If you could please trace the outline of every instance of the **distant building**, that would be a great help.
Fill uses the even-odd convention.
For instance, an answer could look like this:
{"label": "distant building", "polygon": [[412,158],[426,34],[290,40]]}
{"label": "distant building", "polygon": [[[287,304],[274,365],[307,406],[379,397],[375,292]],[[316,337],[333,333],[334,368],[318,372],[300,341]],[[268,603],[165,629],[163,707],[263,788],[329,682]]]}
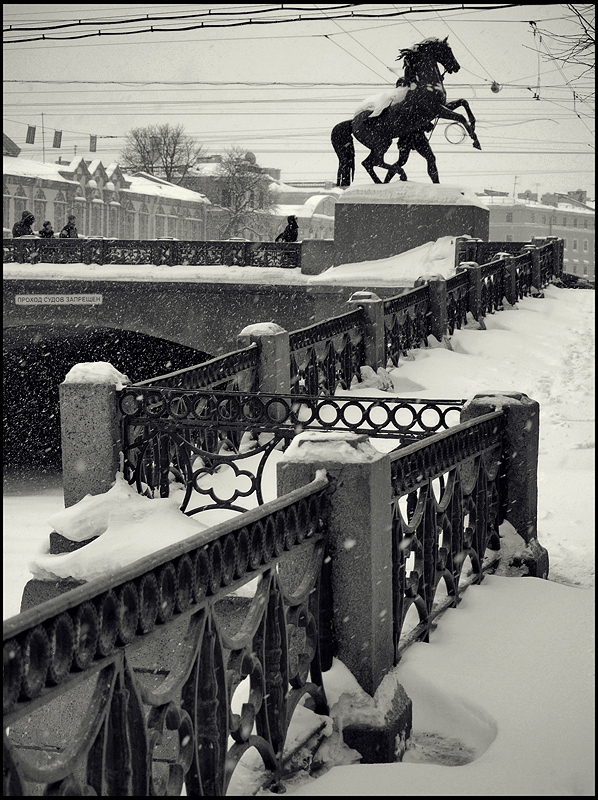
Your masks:
{"label": "distant building", "polygon": [[[256,163],[254,168],[269,176],[271,180],[270,187],[277,201],[277,205],[268,214],[264,213],[260,215],[267,231],[265,238],[272,240],[286,225],[288,215],[296,215],[299,226],[299,239],[334,239],[334,205],[342,190],[335,187],[331,183],[311,182],[299,185],[290,185],[280,181],[280,170],[267,167],[259,167]],[[205,194],[214,207],[210,212],[214,217],[218,214],[224,219],[226,214],[223,208],[228,204],[220,174],[221,155],[213,155],[206,158],[185,177],[183,186]],[[246,154],[251,163],[255,163],[255,156],[251,153]]]}
{"label": "distant building", "polygon": [[205,196],[142,172],[131,175],[124,173],[116,162],[105,166],[100,160],[73,159],[70,163],[42,163],[21,158],[5,157],[3,163],[3,227],[9,230],[25,209],[31,210],[35,217],[34,230],[38,230],[45,220],[50,220],[56,233],[65,225],[68,214],[75,214],[79,233],[84,236],[100,236],[123,239],[149,239],[167,237],[185,240],[205,240],[208,229],[208,209],[211,203]]}
{"label": "distant building", "polygon": [[530,192],[525,192],[518,195],[516,200],[505,193],[491,192],[487,189],[484,194],[479,195],[488,206],[490,213],[490,241],[528,241],[533,237],[557,236],[565,241],[564,262],[564,271],[594,281],[595,277],[595,210],[593,201],[588,201],[586,193],[581,190],[567,194],[557,193],[543,195],[539,202],[537,195]]}

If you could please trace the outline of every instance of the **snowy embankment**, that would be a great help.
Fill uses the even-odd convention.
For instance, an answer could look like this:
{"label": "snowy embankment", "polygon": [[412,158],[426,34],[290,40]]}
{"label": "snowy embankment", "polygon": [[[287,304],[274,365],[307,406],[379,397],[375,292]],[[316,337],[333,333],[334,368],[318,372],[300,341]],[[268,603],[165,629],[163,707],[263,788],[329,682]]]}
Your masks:
{"label": "snowy embankment", "polygon": [[[286,793],[304,795],[392,796],[594,796],[594,404],[594,293],[548,287],[543,298],[524,298],[515,308],[486,317],[487,330],[455,331],[451,350],[438,346],[417,350],[390,373],[396,395],[425,398],[468,398],[477,392],[518,391],[540,402],[539,508],[538,539],[550,552],[550,580],[488,576],[482,585],[468,588],[459,607],[443,614],[429,644],[415,643],[405,654],[391,679],[400,681],[413,701],[414,732],[404,763],[368,766],[355,763],[356,755],[341,744],[337,727],[365,704],[376,710],[341,663],[336,662],[324,679],[336,728],[320,750],[327,771],[315,780],[303,773],[288,781]],[[49,559],[40,553],[51,527],[42,523],[63,508],[57,492],[43,496],[31,491],[32,497],[5,496],[5,617],[18,612],[21,590],[29,575],[28,563]],[[160,513],[159,527],[128,521],[130,535],[160,538],[160,532],[168,527]],[[175,503],[162,513],[181,519]],[[238,794],[250,794],[251,776]],[[123,505],[113,517],[122,526]],[[376,394],[370,387],[356,393]],[[104,535],[110,536],[110,514]]]}

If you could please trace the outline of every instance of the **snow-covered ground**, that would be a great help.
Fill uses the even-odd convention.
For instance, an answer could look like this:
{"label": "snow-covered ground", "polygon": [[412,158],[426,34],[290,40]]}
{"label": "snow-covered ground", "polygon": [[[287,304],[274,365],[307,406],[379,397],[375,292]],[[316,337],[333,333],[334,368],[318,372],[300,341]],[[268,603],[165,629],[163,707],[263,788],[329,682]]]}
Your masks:
{"label": "snow-covered ground", "polygon": [[[288,795],[407,796],[594,796],[594,787],[594,347],[594,292],[548,287],[543,298],[524,298],[515,308],[486,317],[487,330],[455,331],[451,350],[438,346],[412,351],[412,358],[390,372],[398,396],[464,398],[483,391],[522,391],[541,403],[538,538],[550,553],[550,580],[488,576],[481,585],[468,588],[459,607],[443,614],[429,644],[415,643],[388,679],[400,681],[413,701],[414,733],[403,764],[363,765],[356,763],[356,754],[343,746],[335,730],[320,750],[326,768],[317,779],[302,772],[287,782]],[[63,510],[59,487],[48,480],[4,491],[4,617],[17,613],[30,562],[48,559],[42,555],[51,527],[47,521]],[[344,665],[337,661],[324,678],[333,717],[337,726],[357,707],[381,708],[365,697]],[[249,795],[258,785],[241,772],[232,793]],[[161,512],[159,528],[164,529],[164,514],[178,515],[174,504]],[[110,535],[110,517],[99,520]],[[148,524],[141,526],[148,537],[153,529]],[[156,546],[164,546],[154,531]],[[369,387],[363,394],[377,393]]]}

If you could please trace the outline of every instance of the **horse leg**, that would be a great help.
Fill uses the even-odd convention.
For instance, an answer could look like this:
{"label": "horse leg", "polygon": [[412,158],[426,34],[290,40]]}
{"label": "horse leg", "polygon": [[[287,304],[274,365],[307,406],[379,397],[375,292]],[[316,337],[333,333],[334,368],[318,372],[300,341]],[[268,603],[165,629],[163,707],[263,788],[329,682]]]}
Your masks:
{"label": "horse leg", "polygon": [[480,150],[479,142],[475,133],[476,119],[467,100],[462,98],[457,100],[449,102],[445,104],[446,108],[452,111],[459,107],[463,107],[468,117],[472,132],[473,132],[474,147],[478,147]]}
{"label": "horse leg", "polygon": [[[371,150],[370,154],[362,163],[362,164],[375,183],[383,183],[374,171],[374,167],[376,166],[387,170],[387,178],[388,176],[388,171],[394,170],[394,165],[387,164],[384,160],[384,157],[392,141],[392,138],[388,143]],[[388,182],[386,179],[384,182]]]}
{"label": "horse leg", "polygon": [[463,115],[450,110],[447,106],[443,106],[438,114],[438,118],[450,120],[461,124],[466,130],[473,142],[474,148],[481,150],[481,146],[473,128]]}
{"label": "horse leg", "polygon": [[432,183],[438,184],[440,182],[436,164],[436,159],[427,138],[423,134],[418,139],[416,143],[415,149],[426,161],[428,174],[431,179]]}
{"label": "horse leg", "polygon": [[374,183],[383,183],[379,177],[374,170],[374,166],[378,164],[373,151],[371,151],[369,155],[365,160],[361,162],[363,167],[368,173],[372,179]]}
{"label": "horse leg", "polygon": [[399,149],[399,158],[395,164],[388,170],[384,183],[388,183],[396,173],[398,174],[401,181],[407,181],[407,176],[403,168],[409,157],[411,151],[411,147],[402,146],[399,140],[396,145]]}

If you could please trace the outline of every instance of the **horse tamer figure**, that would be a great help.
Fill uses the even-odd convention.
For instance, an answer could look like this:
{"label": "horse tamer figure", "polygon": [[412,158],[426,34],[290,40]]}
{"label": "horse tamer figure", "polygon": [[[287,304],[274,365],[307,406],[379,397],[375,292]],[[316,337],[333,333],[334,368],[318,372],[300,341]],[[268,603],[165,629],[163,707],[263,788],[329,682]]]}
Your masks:
{"label": "horse tamer figure", "polygon": [[[395,89],[367,99],[357,110],[353,118],[337,124],[332,130],[331,141],[339,160],[337,179],[338,186],[349,186],[354,176],[355,160],[353,137],[371,151],[362,164],[375,183],[382,183],[373,167],[381,167],[388,171],[384,182],[389,182],[396,173],[405,181],[407,177],[402,169],[412,148],[425,157],[432,182],[439,182],[434,156],[424,133],[431,130],[435,119],[445,119],[461,124],[470,136],[475,148],[482,149],[475,131],[475,119],[466,100],[462,99],[447,102],[443,81],[444,74],[458,72],[460,67],[446,39],[428,38],[410,48],[402,49],[398,58],[404,60],[404,78],[398,80]],[[398,139],[400,158],[395,164],[388,164],[383,160],[394,139]],[[454,111],[459,106],[464,108],[468,118]],[[441,74],[438,63],[446,72]]]}

